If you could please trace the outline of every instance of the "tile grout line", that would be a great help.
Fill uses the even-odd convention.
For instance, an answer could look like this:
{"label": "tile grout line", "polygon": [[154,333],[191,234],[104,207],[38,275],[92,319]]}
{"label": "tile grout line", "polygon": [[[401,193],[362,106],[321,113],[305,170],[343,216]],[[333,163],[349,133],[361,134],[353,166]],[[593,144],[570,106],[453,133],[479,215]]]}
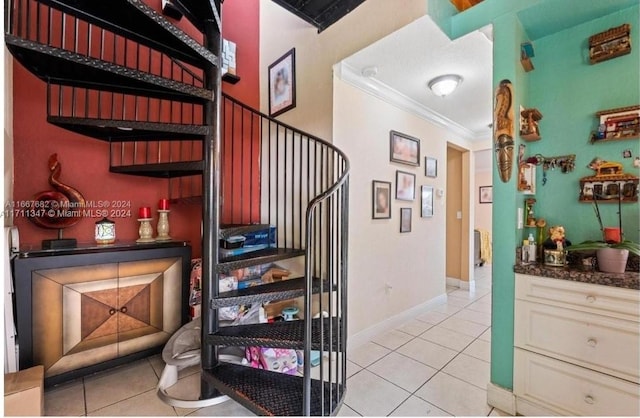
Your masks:
{"label": "tile grout line", "polygon": [[[449,374],[443,370],[443,369],[479,338],[491,326],[486,326],[483,324],[478,324],[486,327],[486,329],[472,340],[460,350],[455,350],[437,343],[420,338],[420,336],[414,336],[403,331],[395,329],[396,330],[412,337],[410,340],[402,344],[395,349],[391,349],[379,343],[370,340],[370,342],[391,351],[385,354],[375,361],[352,375],[351,377],[363,370],[366,370],[374,375],[404,391],[411,394],[405,399],[386,416],[389,416],[409,399],[414,396],[426,402],[451,415],[456,416],[448,411],[433,403],[416,395],[417,392],[435,376],[440,372],[441,372],[451,377],[478,388],[478,386]],[[388,380],[384,377],[379,375],[368,368],[393,353],[414,360],[430,368],[435,369],[431,366],[418,360],[396,351],[417,338],[437,345],[441,347],[449,349],[453,351],[457,351],[457,354],[448,361],[420,386],[415,391],[411,392]],[[466,306],[455,313],[451,314],[443,314],[448,316],[436,324],[428,323],[433,326],[430,329],[447,320],[466,308]],[[480,361],[486,362],[484,360],[469,356]],[[355,412],[362,416],[358,411],[350,407]],[[427,322],[414,318],[422,322],[427,323]],[[465,336],[467,334],[458,333]],[[453,332],[457,331],[449,330]]]}

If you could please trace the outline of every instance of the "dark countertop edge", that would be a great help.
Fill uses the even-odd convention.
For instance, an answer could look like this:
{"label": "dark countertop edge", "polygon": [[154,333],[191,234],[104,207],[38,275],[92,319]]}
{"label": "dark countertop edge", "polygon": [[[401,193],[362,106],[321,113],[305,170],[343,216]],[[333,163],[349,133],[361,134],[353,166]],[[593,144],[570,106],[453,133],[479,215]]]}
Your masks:
{"label": "dark countertop edge", "polygon": [[527,265],[519,264],[514,264],[514,272],[518,273],[577,282],[586,283],[637,290],[640,290],[640,272],[610,273],[606,273],[595,271],[584,271],[567,267],[551,267],[536,263]]}
{"label": "dark countertop edge", "polygon": [[165,241],[157,241],[145,243],[138,243],[134,241],[117,241],[112,244],[99,245],[94,243],[79,243],[76,247],[52,249],[43,249],[35,245],[26,245],[19,250],[11,253],[19,258],[29,258],[64,255],[81,254],[94,253],[108,251],[126,251],[144,249],[182,247],[190,246],[190,242],[185,240],[173,239]]}

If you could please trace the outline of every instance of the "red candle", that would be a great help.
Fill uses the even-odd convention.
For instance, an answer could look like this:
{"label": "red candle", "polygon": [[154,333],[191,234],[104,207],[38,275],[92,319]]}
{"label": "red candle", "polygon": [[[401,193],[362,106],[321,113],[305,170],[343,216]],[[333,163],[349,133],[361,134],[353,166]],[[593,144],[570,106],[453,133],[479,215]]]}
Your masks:
{"label": "red candle", "polygon": [[152,218],[151,217],[151,208],[149,207],[140,207],[139,210],[139,218],[144,219]]}
{"label": "red candle", "polygon": [[160,199],[159,201],[158,208],[161,210],[169,210],[169,200],[167,199]]}

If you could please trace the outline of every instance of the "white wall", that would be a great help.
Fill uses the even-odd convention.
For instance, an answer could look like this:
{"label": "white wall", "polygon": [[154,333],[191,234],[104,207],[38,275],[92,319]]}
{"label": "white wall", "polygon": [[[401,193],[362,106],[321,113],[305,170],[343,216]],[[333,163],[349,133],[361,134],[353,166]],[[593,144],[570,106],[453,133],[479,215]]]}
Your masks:
{"label": "white wall", "polygon": [[296,68],[297,90],[296,107],[279,116],[279,120],[331,142],[332,128],[332,85],[333,81],[332,66],[343,59],[388,34],[425,15],[427,11],[427,0],[367,0],[347,15],[321,33],[314,27],[271,1],[260,1],[260,66],[261,110],[268,114],[268,87],[267,70],[269,65],[292,48],[296,48]]}
{"label": "white wall", "polygon": [[[416,173],[416,186],[429,185],[443,189],[446,185],[446,158],[448,134],[447,130],[389,104],[335,77],[334,83],[334,144],[345,152],[351,163],[350,190],[349,251],[349,335],[354,334],[372,327],[389,318],[445,294],[445,197],[434,199],[434,218],[420,218],[420,198],[411,203],[392,199],[392,218],[388,220],[372,220],[372,180],[392,181],[394,195],[396,170]],[[421,157],[428,155],[438,159],[438,178],[427,178],[424,174],[424,162],[419,168],[389,162],[389,130],[396,130],[421,139]],[[412,232],[399,233],[400,207],[412,207]]]}
{"label": "white wall", "polygon": [[[484,186],[492,186],[491,156],[492,150],[476,152],[476,161],[477,163],[475,171],[475,180],[474,191],[475,195],[474,199],[475,205],[475,215],[474,228],[484,229],[490,232],[492,231],[492,204],[479,204],[479,187]],[[487,157],[483,154],[488,154],[488,165],[483,162]]]}

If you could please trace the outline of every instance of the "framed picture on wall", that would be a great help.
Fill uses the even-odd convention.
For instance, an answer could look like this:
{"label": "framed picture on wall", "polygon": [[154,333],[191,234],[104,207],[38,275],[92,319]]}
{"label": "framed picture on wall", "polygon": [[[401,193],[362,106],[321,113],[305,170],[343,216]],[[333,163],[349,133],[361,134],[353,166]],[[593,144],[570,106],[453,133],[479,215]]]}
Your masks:
{"label": "framed picture on wall", "polygon": [[428,177],[436,178],[437,176],[437,159],[430,157],[425,157],[425,176]]}
{"label": "framed picture on wall", "polygon": [[420,166],[420,140],[416,138],[406,135],[396,131],[390,131],[390,161],[408,165],[416,166]]}
{"label": "framed picture on wall", "polygon": [[411,232],[411,225],[412,219],[411,221],[412,209],[410,208],[401,208],[400,225],[400,232],[403,233]]}
{"label": "framed picture on wall", "polygon": [[415,174],[398,170],[396,173],[396,199],[400,200],[411,201],[415,200]]}
{"label": "framed picture on wall", "polygon": [[421,188],[421,217],[425,218],[428,217],[433,217],[433,187],[424,185]]}
{"label": "framed picture on wall", "polygon": [[391,218],[391,182],[373,180],[372,185],[372,219],[387,219]]}
{"label": "framed picture on wall", "polygon": [[278,59],[268,67],[268,81],[269,103],[269,115],[273,117],[281,114],[295,107],[296,103],[295,57],[295,47]]}
{"label": "framed picture on wall", "polygon": [[479,203],[483,204],[484,203],[492,203],[492,186],[480,186],[479,189]]}

